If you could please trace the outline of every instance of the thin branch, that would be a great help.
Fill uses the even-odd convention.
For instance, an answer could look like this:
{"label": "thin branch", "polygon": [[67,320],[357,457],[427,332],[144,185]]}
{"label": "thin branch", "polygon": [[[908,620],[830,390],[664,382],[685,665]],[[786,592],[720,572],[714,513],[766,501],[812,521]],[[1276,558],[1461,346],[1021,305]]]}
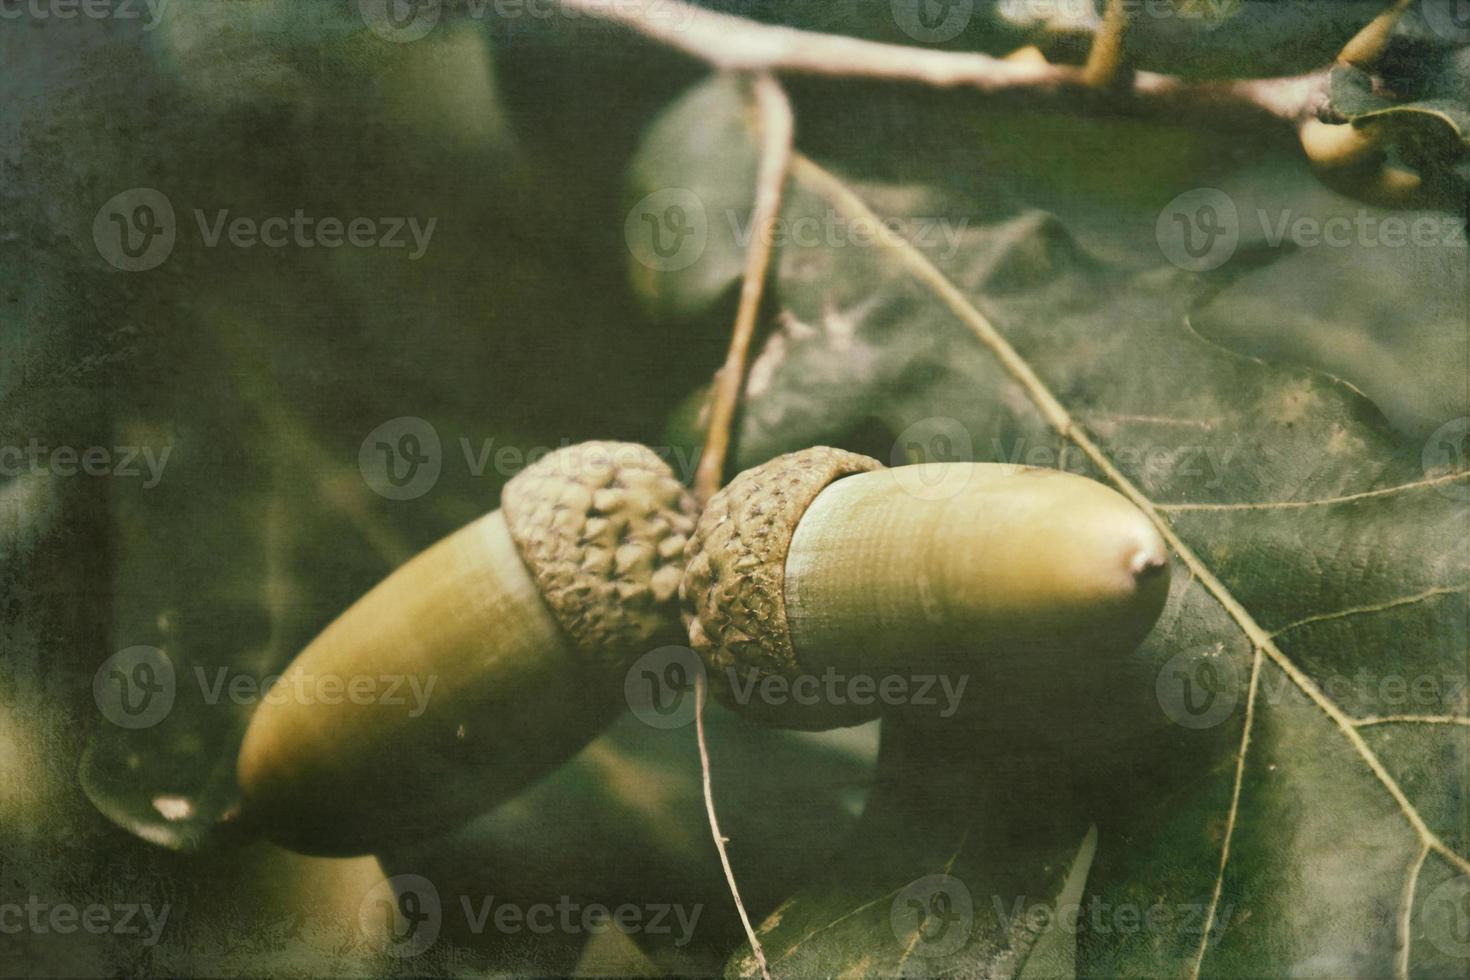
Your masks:
{"label": "thin branch", "polygon": [[1313,116],[1327,89],[1327,69],[1301,76],[1196,83],[1157,73],[1135,72],[1131,84],[1097,90],[1085,84],[1082,71],[1074,66],[1003,60],[976,52],[957,52],[875,42],[851,37],[765,24],[671,0],[650,4],[615,3],[608,0],[559,0],[571,12],[621,25],[720,69],[909,82],[939,87],[963,87],[994,95],[1006,94],[1056,110],[1077,113],[1109,110],[1133,114],[1268,117],[1295,125]]}
{"label": "thin branch", "polygon": [[703,790],[708,820],[729,887],[742,923],[764,980],[772,980],[762,945],[758,939],[740,895],[725,846],[726,839],[720,831],[712,792],[711,769],[704,724],[704,708],[707,692],[707,678],[704,671],[697,671],[695,679],[695,709],[696,733],[701,765]]}
{"label": "thin branch", "polygon": [[748,360],[769,267],[773,244],[772,227],[778,216],[792,150],[794,124],[791,106],[779,83],[771,75],[762,73],[752,80],[761,144],[754,200],[753,235],[747,251],[738,309],[725,363],[719,371],[711,395],[707,438],[693,483],[693,494],[703,505],[722,485],[734,421],[745,380]]}
{"label": "thin branch", "polygon": [[1087,60],[1082,72],[1085,84],[1094,87],[1102,87],[1116,83],[1124,64],[1126,35],[1129,24],[1129,15],[1124,0],[1108,0],[1102,27],[1094,36]]}

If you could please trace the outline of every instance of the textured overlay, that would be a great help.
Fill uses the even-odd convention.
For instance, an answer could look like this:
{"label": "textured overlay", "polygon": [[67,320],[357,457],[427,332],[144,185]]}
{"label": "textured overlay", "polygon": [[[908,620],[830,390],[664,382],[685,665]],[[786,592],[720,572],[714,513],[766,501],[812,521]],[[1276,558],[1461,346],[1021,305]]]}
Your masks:
{"label": "textured overlay", "polygon": [[682,590],[685,618],[691,644],[712,672],[715,693],[728,694],[722,683],[731,667],[792,676],[801,670],[788,631],[784,598],[784,570],[792,537],[808,506],[825,487],[844,476],[881,468],[876,459],[828,447],[815,447],[778,457],[743,473],[711,499],[687,548],[687,572]]}
{"label": "textured overlay", "polygon": [[550,454],[510,480],[502,492],[502,511],[517,547],[557,619],[585,657],[621,670],[658,641],[678,638],[677,594],[683,573],[685,544],[694,527],[695,502],[663,460],[645,446],[618,442],[586,442]]}

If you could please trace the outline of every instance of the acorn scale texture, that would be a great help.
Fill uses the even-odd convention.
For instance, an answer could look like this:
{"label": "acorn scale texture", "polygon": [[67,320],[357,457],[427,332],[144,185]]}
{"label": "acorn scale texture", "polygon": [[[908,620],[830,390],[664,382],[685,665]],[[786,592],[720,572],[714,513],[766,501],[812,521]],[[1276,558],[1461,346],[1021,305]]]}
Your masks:
{"label": "acorn scale texture", "polygon": [[758,467],[744,471],[710,500],[686,548],[686,571],[681,592],[689,642],[713,674],[712,689],[724,699],[729,695],[726,679],[732,670],[793,676],[802,672],[788,629],[784,592],[786,560],[796,528],[811,502],[831,483],[846,476],[883,468],[876,459],[830,447],[814,447],[777,457]]}
{"label": "acorn scale texture", "polygon": [[685,545],[694,528],[698,506],[667,464],[648,447],[631,443],[596,441],[567,447],[547,455],[509,481],[502,492],[501,506],[512,540],[558,622],[588,661],[621,670],[652,646],[677,639],[679,586],[683,576]]}

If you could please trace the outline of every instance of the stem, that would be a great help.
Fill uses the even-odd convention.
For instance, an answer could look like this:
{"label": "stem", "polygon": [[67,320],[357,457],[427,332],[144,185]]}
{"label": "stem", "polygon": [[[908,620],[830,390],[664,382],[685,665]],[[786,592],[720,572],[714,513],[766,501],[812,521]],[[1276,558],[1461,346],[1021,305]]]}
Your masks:
{"label": "stem", "polygon": [[703,790],[709,824],[731,893],[737,908],[738,913],[764,980],[772,980],[762,945],[755,932],[741,898],[725,846],[726,839],[720,831],[712,792],[711,769],[704,724],[704,709],[707,692],[707,677],[703,670],[695,672],[695,709],[696,733],[701,765]]}
{"label": "stem", "polygon": [[1108,0],[1102,27],[1094,37],[1087,61],[1082,71],[1082,77],[1085,84],[1098,88],[1109,86],[1117,80],[1124,63],[1125,40],[1129,19],[1124,0]]}
{"label": "stem", "polygon": [[1172,117],[1196,115],[1267,117],[1294,124],[1310,116],[1326,89],[1327,70],[1303,76],[1196,83],[1157,73],[1135,72],[1130,84],[1096,90],[1084,83],[1083,72],[1074,66],[1005,60],[974,52],[956,52],[868,41],[850,37],[765,24],[671,0],[654,5],[610,3],[606,0],[559,0],[564,7],[577,14],[621,25],[719,69],[837,77],[855,77],[947,87],[965,87],[988,94],[1009,94],[1053,110],[1077,113],[1102,108]]}
{"label": "stem", "polygon": [[1385,10],[1378,15],[1346,44],[1338,56],[1338,61],[1365,71],[1371,70],[1377,63],[1388,46],[1393,30],[1413,0],[1393,0]]}
{"label": "stem", "polygon": [[778,216],[792,150],[794,122],[790,104],[778,81],[764,72],[752,80],[761,146],[754,199],[753,234],[747,253],[737,313],[726,359],[718,374],[711,394],[708,433],[693,485],[694,496],[703,505],[722,485],[733,425],[745,379],[749,355],[773,249],[771,227]]}
{"label": "stem", "polygon": [[[793,148],[794,121],[790,103],[779,83],[768,72],[755,75],[752,85],[761,144],[754,199],[753,236],[747,252],[738,308],[726,360],[717,376],[711,396],[709,429],[692,490],[702,506],[721,487],[735,415],[744,385],[749,352],[764,291],[774,240],[770,229],[778,215]],[[713,796],[711,769],[704,724],[707,678],[702,670],[696,674],[696,733],[708,821],[729,889],[764,980],[772,980],[764,952],[744,906],[720,830]]]}

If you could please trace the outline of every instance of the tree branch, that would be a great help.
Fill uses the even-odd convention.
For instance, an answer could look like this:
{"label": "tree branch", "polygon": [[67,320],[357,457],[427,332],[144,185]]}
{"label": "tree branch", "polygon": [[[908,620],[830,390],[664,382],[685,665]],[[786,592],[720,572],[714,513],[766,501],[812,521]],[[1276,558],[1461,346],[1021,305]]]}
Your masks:
{"label": "tree branch", "polygon": [[1057,111],[1078,112],[1110,111],[1128,114],[1265,117],[1296,126],[1312,118],[1327,89],[1328,70],[1279,78],[1193,82],[1158,73],[1136,72],[1130,84],[1098,90],[1086,84],[1081,70],[1074,66],[1007,61],[980,53],[946,51],[875,42],[844,36],[769,25],[671,0],[662,0],[656,5],[620,3],[613,0],[559,0],[567,11],[621,25],[719,69],[833,77],[856,77],[973,90],[988,94],[1010,96]]}

